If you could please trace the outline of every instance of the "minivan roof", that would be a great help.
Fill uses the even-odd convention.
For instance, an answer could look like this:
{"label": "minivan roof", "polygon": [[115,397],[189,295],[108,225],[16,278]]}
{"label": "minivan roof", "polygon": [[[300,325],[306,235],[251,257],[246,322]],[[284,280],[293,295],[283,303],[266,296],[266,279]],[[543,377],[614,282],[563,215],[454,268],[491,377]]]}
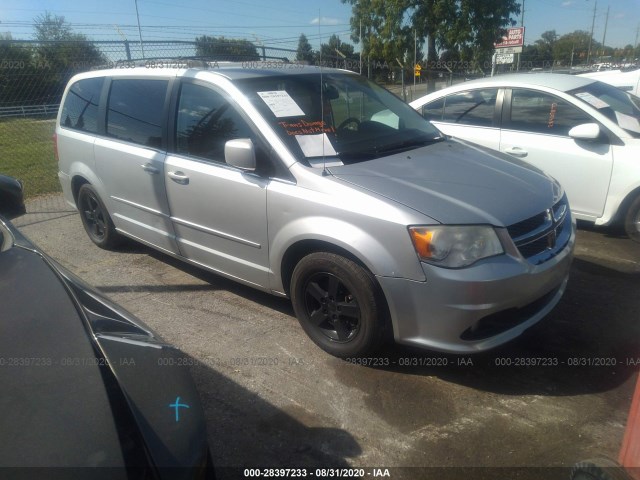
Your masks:
{"label": "minivan roof", "polygon": [[293,63],[277,61],[260,61],[232,62],[214,61],[206,62],[198,60],[153,60],[137,61],[135,68],[127,68],[131,63],[123,62],[123,67],[94,70],[95,76],[106,75],[114,71],[127,74],[140,75],[144,72],[149,76],[155,76],[163,72],[170,75],[177,75],[181,72],[188,70],[204,71],[220,75],[232,80],[273,76],[310,74],[315,73],[345,73],[354,74],[354,72],[347,70],[310,65],[299,63]]}

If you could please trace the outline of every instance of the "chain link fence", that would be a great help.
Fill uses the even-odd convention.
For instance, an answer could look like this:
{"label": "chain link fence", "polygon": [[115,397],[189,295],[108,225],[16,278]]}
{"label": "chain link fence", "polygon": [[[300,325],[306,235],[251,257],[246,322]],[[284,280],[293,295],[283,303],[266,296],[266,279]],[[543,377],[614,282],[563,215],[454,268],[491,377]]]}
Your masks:
{"label": "chain link fence", "polygon": [[[55,129],[55,119],[64,89],[69,79],[77,73],[105,67],[126,67],[135,62],[154,68],[165,67],[167,60],[205,59],[219,61],[234,60],[278,62],[295,62],[298,51],[259,44],[252,46],[251,51],[243,56],[242,49],[236,48],[232,56],[218,53],[205,57],[198,57],[198,44],[194,41],[147,41],[143,43],[124,41],[40,42],[20,40],[0,40],[0,173],[17,177],[23,181],[27,197],[60,191],[52,137]],[[426,66],[419,77],[414,76],[413,65],[402,66],[338,56],[324,55],[321,59],[316,57],[307,63],[351,70],[366,76],[381,84],[407,102],[426,94],[427,88],[424,82]],[[436,79],[436,89],[467,79],[466,72],[456,72],[433,65],[431,69]]]}

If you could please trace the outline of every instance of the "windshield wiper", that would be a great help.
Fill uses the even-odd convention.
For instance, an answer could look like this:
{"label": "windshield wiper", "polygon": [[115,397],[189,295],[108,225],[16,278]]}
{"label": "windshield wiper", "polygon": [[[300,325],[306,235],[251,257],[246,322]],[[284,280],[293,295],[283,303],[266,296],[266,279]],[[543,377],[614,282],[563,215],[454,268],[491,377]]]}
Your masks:
{"label": "windshield wiper", "polygon": [[428,138],[422,137],[411,136],[402,141],[375,146],[368,149],[354,148],[347,150],[339,150],[339,158],[346,163],[350,163],[377,158],[391,153],[395,153],[412,149],[424,146],[444,140],[447,137],[441,136]]}
{"label": "windshield wiper", "polygon": [[403,141],[398,142],[390,144],[384,145],[375,149],[375,153],[387,153],[415,148],[424,146],[435,143],[441,141],[446,138],[442,136],[437,137],[429,138],[410,138]]}

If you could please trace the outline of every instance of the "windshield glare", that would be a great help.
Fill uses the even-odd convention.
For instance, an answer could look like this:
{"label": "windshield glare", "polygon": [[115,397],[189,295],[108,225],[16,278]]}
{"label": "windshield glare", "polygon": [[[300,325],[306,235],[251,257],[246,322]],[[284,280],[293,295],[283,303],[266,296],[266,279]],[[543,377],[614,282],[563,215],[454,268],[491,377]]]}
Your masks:
{"label": "windshield glare", "polygon": [[333,73],[273,76],[239,80],[235,82],[296,156],[307,165],[316,165],[326,157],[332,157],[332,164],[347,164],[409,150],[442,139],[441,133],[405,103],[384,89],[357,75]]}
{"label": "windshield glare", "polygon": [[634,137],[640,138],[640,98],[634,96],[624,91],[617,88],[601,82],[595,82],[588,85],[569,92],[568,93],[597,109],[601,113],[614,122],[623,129]]}

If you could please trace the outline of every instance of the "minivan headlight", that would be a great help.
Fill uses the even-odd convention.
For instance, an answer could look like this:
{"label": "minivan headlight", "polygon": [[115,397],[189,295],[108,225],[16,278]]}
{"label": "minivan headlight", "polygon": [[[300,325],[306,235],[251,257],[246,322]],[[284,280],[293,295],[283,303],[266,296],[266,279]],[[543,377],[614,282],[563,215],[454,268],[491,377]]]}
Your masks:
{"label": "minivan headlight", "polygon": [[481,259],[505,253],[502,245],[494,229],[490,226],[479,225],[475,226],[455,226],[440,225],[436,226],[413,226],[408,228],[414,246],[420,260],[439,266],[449,268],[459,268],[468,266]]}

